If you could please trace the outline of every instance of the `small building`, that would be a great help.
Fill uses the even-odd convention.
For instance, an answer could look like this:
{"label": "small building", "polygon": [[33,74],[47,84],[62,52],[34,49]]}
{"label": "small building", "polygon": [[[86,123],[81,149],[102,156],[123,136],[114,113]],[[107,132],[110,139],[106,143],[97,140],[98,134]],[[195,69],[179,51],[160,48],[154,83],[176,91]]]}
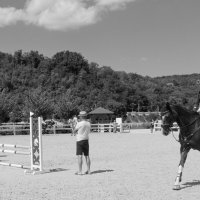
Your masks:
{"label": "small building", "polygon": [[99,107],[97,108],[89,113],[88,113],[92,124],[96,124],[101,123],[99,124],[112,123],[114,121],[115,117],[114,118],[114,113],[112,111],[105,109],[101,107]]}

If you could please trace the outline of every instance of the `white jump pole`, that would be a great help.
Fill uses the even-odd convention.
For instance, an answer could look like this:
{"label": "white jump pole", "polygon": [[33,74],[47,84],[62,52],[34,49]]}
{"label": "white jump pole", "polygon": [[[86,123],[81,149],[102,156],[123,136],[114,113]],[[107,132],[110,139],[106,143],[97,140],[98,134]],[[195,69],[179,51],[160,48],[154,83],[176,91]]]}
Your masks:
{"label": "white jump pole", "polygon": [[0,166],[1,165],[13,167],[21,168],[26,169],[30,169],[30,166],[28,166],[17,164],[8,163],[0,162]]}
{"label": "white jump pole", "polygon": [[[26,171],[25,169],[25,174],[39,174],[44,173],[43,166],[43,161],[42,142],[42,117],[34,118],[33,117],[33,113],[30,113],[30,146],[17,145],[11,144],[0,144],[0,152],[5,153],[19,154],[26,155],[30,155],[31,159],[31,166],[29,167],[24,165],[8,163],[0,162],[0,165],[22,168],[27,169]],[[15,150],[18,148],[19,149],[27,149],[30,151],[24,152],[26,151]],[[16,149],[13,150],[9,149],[3,149],[5,148],[16,148]]]}
{"label": "white jump pole", "polygon": [[43,118],[41,117],[38,118],[39,133],[39,138],[40,152],[40,171],[44,171],[43,166],[43,152],[42,145],[43,147],[42,140],[42,124]]}
{"label": "white jump pole", "polygon": [[0,149],[0,152],[5,153],[18,154],[26,155],[30,155],[31,153],[30,152],[26,152],[17,150],[10,150],[4,149]]}
{"label": "white jump pole", "polygon": [[[30,148],[31,147],[27,147],[26,145],[26,150],[27,148],[29,151],[25,151],[27,152],[18,150],[4,149],[0,149],[0,152],[5,153],[17,154],[26,155],[30,155]],[[10,163],[0,162],[0,165],[14,167],[26,169],[30,169],[30,166],[20,165],[22,164],[16,164]],[[23,148],[21,149],[25,148],[25,147],[25,146],[19,145],[5,144],[0,144],[0,148]]]}
{"label": "white jump pole", "polygon": [[32,117],[32,113],[30,113],[30,138],[31,156],[31,170],[26,170],[25,173],[28,174],[39,174],[44,172],[43,167],[43,162],[42,145],[42,117],[38,117],[37,119]]}
{"label": "white jump pole", "polygon": [[[40,170],[38,171],[43,171],[43,158],[42,147],[41,149],[42,145],[42,117],[38,117],[38,132],[39,146],[39,165],[36,165],[36,169],[37,168]],[[33,167],[35,167],[34,164],[33,163]]]}
{"label": "white jump pole", "polygon": [[[33,115],[30,111],[30,142],[31,156],[31,170],[33,170],[33,154],[32,150],[33,146],[32,144],[33,130],[33,120],[32,115]],[[27,171],[24,172],[27,173]]]}
{"label": "white jump pole", "polygon": [[11,144],[0,144],[0,147],[3,148],[5,147],[16,148],[26,149],[30,149],[30,146],[17,145]]}

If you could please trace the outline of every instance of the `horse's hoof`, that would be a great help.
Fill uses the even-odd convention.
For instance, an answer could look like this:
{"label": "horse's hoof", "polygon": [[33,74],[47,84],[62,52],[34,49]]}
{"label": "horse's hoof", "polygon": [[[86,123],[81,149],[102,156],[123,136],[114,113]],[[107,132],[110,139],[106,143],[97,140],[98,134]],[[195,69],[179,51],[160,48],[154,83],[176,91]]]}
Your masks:
{"label": "horse's hoof", "polygon": [[181,189],[180,185],[174,185],[173,190],[180,190]]}

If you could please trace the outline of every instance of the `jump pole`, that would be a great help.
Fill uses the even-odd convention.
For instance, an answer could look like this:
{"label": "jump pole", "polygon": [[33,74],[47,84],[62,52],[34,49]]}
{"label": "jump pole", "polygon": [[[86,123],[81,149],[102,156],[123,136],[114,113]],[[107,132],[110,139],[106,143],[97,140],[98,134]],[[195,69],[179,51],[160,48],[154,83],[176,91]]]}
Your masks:
{"label": "jump pole", "polygon": [[[0,150],[0,152],[5,153],[18,154],[25,155],[29,155],[31,154],[30,149],[30,147],[26,146],[19,145],[7,144],[0,144],[0,148],[3,148],[1,149]],[[14,167],[26,169],[30,169],[30,166],[20,165],[22,164],[16,164],[10,163],[0,162],[0,165]],[[29,151],[21,151],[17,149],[25,149]],[[7,148],[14,148],[14,150],[10,149],[4,149]]]}
{"label": "jump pole", "polygon": [[24,155],[30,155],[30,152],[26,152],[22,151],[14,150],[0,149],[0,152],[5,153],[19,154]]}
{"label": "jump pole", "polygon": [[43,160],[42,143],[42,117],[34,118],[32,113],[30,113],[30,137],[31,161],[31,169],[29,170],[25,170],[25,174],[32,174],[34,175],[44,173],[43,166]]}
{"label": "jump pole", "polygon": [[13,167],[21,168],[26,169],[30,169],[30,166],[28,166],[17,164],[8,163],[0,162],[0,166],[1,165]]}
{"label": "jump pole", "polygon": [[[42,117],[34,118],[33,117],[33,113],[30,113],[30,146],[17,145],[9,144],[0,144],[0,148],[4,148],[2,149],[0,149],[0,152],[5,153],[19,154],[26,155],[30,155],[31,161],[31,166],[27,166],[18,164],[14,164],[10,163],[0,162],[0,165],[14,167],[26,169],[24,172],[26,174],[34,174],[32,175],[41,174],[47,171],[45,170],[44,172],[43,165],[43,161],[42,142]],[[15,149],[26,149],[29,151],[24,151],[16,150]],[[3,149],[5,148],[16,148],[13,150],[9,149]]]}
{"label": "jump pole", "polygon": [[30,146],[17,145],[9,144],[0,144],[1,149],[2,148],[7,147],[16,148],[29,149],[30,149]]}

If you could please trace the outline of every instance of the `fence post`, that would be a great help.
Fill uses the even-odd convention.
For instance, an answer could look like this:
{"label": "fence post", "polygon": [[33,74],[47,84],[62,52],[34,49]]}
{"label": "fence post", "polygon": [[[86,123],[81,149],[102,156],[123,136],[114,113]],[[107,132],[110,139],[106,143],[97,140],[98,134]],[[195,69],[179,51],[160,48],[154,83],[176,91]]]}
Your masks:
{"label": "fence post", "polygon": [[56,125],[54,123],[53,128],[53,132],[56,136]]}
{"label": "fence post", "polygon": [[13,125],[13,134],[16,135],[16,128],[14,122]]}
{"label": "fence post", "polygon": [[121,122],[120,127],[120,133],[124,132],[123,131],[123,124]]}
{"label": "fence post", "polygon": [[101,132],[105,133],[103,132],[105,132],[105,127],[102,123],[101,128]]}

